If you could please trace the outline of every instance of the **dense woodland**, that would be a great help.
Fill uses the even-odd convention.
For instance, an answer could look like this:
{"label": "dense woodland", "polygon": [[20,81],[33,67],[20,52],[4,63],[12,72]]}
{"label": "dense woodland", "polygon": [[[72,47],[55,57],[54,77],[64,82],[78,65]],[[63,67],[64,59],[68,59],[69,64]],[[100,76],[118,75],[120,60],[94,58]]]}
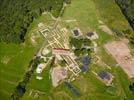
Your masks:
{"label": "dense woodland", "polygon": [[13,43],[19,43],[24,42],[25,38],[24,37],[27,31],[27,29],[31,22],[39,16],[45,11],[50,11],[56,17],[57,17],[63,5],[63,2],[65,2],[69,3],[69,0],[0,0],[0,42]]}
{"label": "dense woodland", "polygon": [[115,0],[120,7],[124,15],[125,15],[129,22],[132,27],[134,28],[134,0]]}
{"label": "dense woodland", "polygon": [[[134,30],[134,0],[115,0],[116,4],[117,3],[121,10],[124,15],[130,24],[133,29]],[[131,44],[134,45],[134,31],[133,32],[129,30],[125,30],[124,32],[127,38],[129,38]]]}
{"label": "dense woodland", "polygon": [[[71,0],[0,0],[0,42],[13,43],[21,43],[25,41],[25,37],[24,37],[31,22],[39,16],[45,11],[50,11],[56,17],[58,16],[61,9],[63,5],[63,1],[64,2],[70,3]],[[134,0],[115,0],[117,4],[118,4],[126,18],[134,30]],[[130,31],[132,30],[123,30],[123,33],[125,33],[126,37],[129,38],[131,44],[134,44],[134,32]]]}
{"label": "dense woodland", "polygon": [[[86,55],[90,56],[91,54],[91,49],[88,48],[90,45],[91,47],[91,40],[87,38],[78,37],[80,38],[78,38],[70,37],[70,41],[69,41],[72,49],[74,47],[73,51],[75,55],[75,56],[80,57],[78,56]],[[86,48],[86,47],[87,47],[87,48]]]}

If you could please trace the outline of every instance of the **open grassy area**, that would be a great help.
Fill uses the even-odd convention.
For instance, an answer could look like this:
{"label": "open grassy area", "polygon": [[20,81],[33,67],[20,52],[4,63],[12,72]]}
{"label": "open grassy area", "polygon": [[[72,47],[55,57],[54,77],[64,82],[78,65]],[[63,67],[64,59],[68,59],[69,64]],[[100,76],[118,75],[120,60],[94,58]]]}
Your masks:
{"label": "open grassy area", "polygon": [[[16,86],[18,81],[20,81],[24,73],[27,69],[27,67],[34,54],[36,53],[36,49],[28,46],[28,47],[19,46],[10,44],[11,45],[1,44],[0,43],[1,51],[0,49],[0,54],[2,61],[0,64],[0,83],[1,81],[0,88],[0,95],[3,95],[3,99],[8,98],[9,98],[11,94]],[[6,63],[3,62],[6,60],[9,59]],[[5,59],[2,57],[6,57]]]}
{"label": "open grassy area", "polygon": [[[29,28],[26,38],[26,42],[19,45],[14,44],[10,44],[0,43],[0,98],[4,100],[9,100],[11,94],[14,90],[18,83],[22,79],[24,74],[28,68],[29,63],[34,56],[38,51],[42,45],[43,38],[42,37],[40,34],[36,33],[35,28],[36,30],[38,24],[43,19],[46,17],[42,16],[41,17],[33,22]],[[36,45],[33,45],[32,41],[31,43],[31,35],[33,35],[37,36],[36,41]],[[30,34],[33,33],[35,34]]]}
{"label": "open grassy area", "polygon": [[99,19],[106,23],[109,27],[114,28],[118,30],[122,30],[128,28],[130,28],[129,24],[121,12],[119,8],[114,1],[115,0],[102,0],[104,1],[98,0],[90,0],[93,1],[96,8],[97,15],[99,16]]}
{"label": "open grassy area", "polygon": [[66,24],[72,28],[77,27],[81,27],[79,28],[83,31],[81,32],[86,32],[90,30],[88,29],[93,30],[95,30],[97,28],[98,24],[98,16],[97,16],[95,7],[94,3],[90,0],[86,0],[82,1],[78,0],[72,0],[72,1],[71,5],[67,5],[69,6],[65,9],[65,13],[63,14],[63,18],[61,19],[66,20],[74,20],[75,18],[76,22],[71,22]]}
{"label": "open grassy area", "polygon": [[[45,94],[41,95],[40,94],[39,100],[123,100],[125,99],[129,100],[133,100],[134,97],[129,90],[128,86],[129,84],[129,80],[127,76],[124,72],[120,67],[116,67],[114,66],[116,63],[111,56],[107,54],[103,47],[104,44],[109,41],[115,40],[115,36],[111,36],[104,32],[99,29],[99,25],[98,20],[102,20],[103,22],[111,28],[118,28],[116,29],[122,30],[129,27],[127,22],[117,6],[113,1],[114,0],[72,0],[72,4],[68,5],[61,19],[60,25],[69,29],[76,27],[80,28],[83,33],[84,34],[90,31],[95,31],[99,34],[99,39],[97,41],[99,49],[100,49],[99,54],[102,58],[103,61],[107,64],[113,68],[109,71],[115,76],[114,84],[114,88],[110,88],[106,86],[99,80],[96,77],[91,71],[97,69],[99,67],[103,67],[105,66],[94,65],[96,64],[91,65],[91,69],[86,74],[82,74],[72,83],[80,92],[81,96],[79,97],[75,96],[65,85],[64,83],[54,89],[51,85],[51,81],[49,78],[49,70],[44,70],[43,75],[43,80],[39,81],[40,80],[36,80],[36,75],[34,74],[27,87],[27,90],[22,99],[23,100],[34,100],[34,96],[29,96],[30,91],[33,89],[42,91]],[[26,69],[29,62],[33,56],[40,46],[41,45],[36,45],[38,46],[34,47],[29,43],[30,37],[30,33],[31,31],[40,22],[46,23],[46,25],[52,25],[53,21],[51,20],[50,16],[46,15],[42,15],[39,19],[34,21],[34,22],[29,29],[28,35],[27,33],[27,38],[28,42],[19,46],[10,44],[6,46],[4,44],[0,44],[1,49],[0,51],[0,55],[1,59],[6,59],[10,58],[9,62],[6,64],[1,63],[0,66],[2,66],[0,72],[1,70],[0,80],[1,84],[0,91],[3,97],[8,96],[10,95],[17,83],[22,77]],[[4,80],[9,80],[14,82],[15,83],[14,87],[13,85],[7,85],[10,83]],[[77,21],[68,23],[64,22],[64,20],[72,20],[75,19]]]}
{"label": "open grassy area", "polygon": [[50,70],[50,66],[46,66],[48,67],[43,71],[42,77],[43,75],[43,79],[41,80],[37,80],[36,77],[36,72],[35,75],[34,74],[29,85],[29,87],[33,89],[42,91],[43,92],[49,93],[50,90],[52,86],[51,81],[50,77],[49,79]]}
{"label": "open grassy area", "polygon": [[30,82],[27,87],[27,91],[23,97],[22,99],[25,100],[34,99],[35,98],[33,94],[33,96],[30,96],[30,92],[35,91],[39,91],[45,94],[46,95],[48,95],[49,94],[51,89],[52,89],[52,85],[51,80],[49,77],[50,71],[50,66],[46,66],[48,67],[44,70],[42,75],[43,79],[41,80],[36,79],[36,73],[34,73],[34,75],[32,77]]}

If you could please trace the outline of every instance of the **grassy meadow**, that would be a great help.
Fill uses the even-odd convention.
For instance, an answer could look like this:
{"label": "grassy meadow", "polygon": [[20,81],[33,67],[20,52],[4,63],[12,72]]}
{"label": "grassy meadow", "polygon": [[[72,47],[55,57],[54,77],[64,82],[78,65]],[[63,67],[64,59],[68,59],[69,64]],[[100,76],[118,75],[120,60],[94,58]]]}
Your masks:
{"label": "grassy meadow", "polygon": [[[37,19],[33,22],[29,28],[27,33],[26,36],[26,41],[23,43],[19,45],[15,44],[10,44],[0,43],[0,96],[2,100],[9,100],[11,94],[15,89],[18,83],[22,79],[24,74],[28,68],[29,63],[34,56],[38,51],[42,45],[43,39],[41,35],[35,31],[39,22],[41,21],[42,23],[42,18],[43,20],[46,16],[42,15],[39,19]],[[31,37],[34,35],[36,43],[34,43],[31,41]]]}

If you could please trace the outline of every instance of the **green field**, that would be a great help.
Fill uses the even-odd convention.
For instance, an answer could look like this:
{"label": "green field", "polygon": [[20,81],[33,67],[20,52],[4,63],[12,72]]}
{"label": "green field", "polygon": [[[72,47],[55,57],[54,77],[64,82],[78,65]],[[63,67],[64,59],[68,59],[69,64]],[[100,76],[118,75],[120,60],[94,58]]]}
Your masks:
{"label": "green field", "polygon": [[[99,39],[97,41],[100,50],[98,54],[101,56],[102,60],[112,68],[110,71],[115,77],[114,82],[114,87],[108,87],[104,85],[101,81],[97,79],[95,75],[91,72],[92,70],[101,69],[102,66],[105,70],[104,66],[93,64],[89,67],[91,67],[90,71],[85,74],[81,74],[72,84],[80,91],[81,95],[80,97],[75,96],[65,85],[66,84],[61,84],[61,85],[55,88],[53,88],[51,84],[51,80],[49,78],[49,68],[46,68],[43,73],[43,80],[39,81],[40,80],[36,80],[36,75],[34,74],[27,87],[27,91],[26,92],[22,98],[22,100],[35,100],[33,96],[29,96],[30,92],[33,90],[38,90],[44,93],[44,94],[39,96],[38,100],[125,100],[123,99],[129,100],[133,100],[134,97],[129,90],[128,86],[129,84],[129,80],[127,76],[124,72],[120,67],[115,67],[116,61],[109,55],[108,55],[103,47],[104,44],[109,41],[116,40],[114,36],[111,36],[104,32],[99,29],[99,25],[98,21],[100,20],[104,22],[105,24],[111,28],[114,28],[119,30],[120,31],[126,28],[130,28],[127,22],[124,17],[121,13],[118,7],[114,2],[113,0],[72,0],[71,4],[67,6],[61,19],[63,20],[59,22],[60,25],[69,29],[70,30],[75,27],[79,27],[81,30],[83,34],[84,34],[90,31],[95,31],[99,34]],[[29,40],[31,36],[30,34],[31,32],[37,25],[40,22],[46,23],[46,25],[52,25],[50,24],[54,22],[49,20],[51,20],[50,16],[44,15],[40,16],[37,20],[36,19],[29,29],[29,31],[27,35],[27,42],[21,45],[14,45],[10,44],[6,45],[2,43],[0,45],[0,55],[1,59],[8,58],[12,59],[6,64],[0,63],[1,72],[0,79],[1,84],[0,91],[2,95],[3,98],[7,98],[3,100],[5,100],[9,97],[11,93],[14,89],[18,81],[20,81],[24,73],[27,69],[28,64],[31,59],[41,45],[42,38],[40,37],[41,38],[40,45],[32,46]],[[72,20],[76,18],[76,22],[72,22],[68,23],[64,22],[64,20]],[[14,85],[6,81],[4,80],[6,80],[10,81],[14,83]]]}
{"label": "green field", "polygon": [[[45,16],[41,16],[41,17],[33,22],[29,28],[28,31],[25,42],[19,45],[14,44],[10,44],[0,43],[0,98],[4,100],[9,100],[11,94],[15,89],[18,83],[22,79],[24,74],[28,68],[29,63],[34,56],[38,51],[42,45],[43,40],[42,36],[35,31],[39,22],[43,22],[41,21],[47,17]],[[34,35],[36,38],[37,36],[36,41],[38,43],[34,44],[31,41],[31,35]],[[31,34],[32,33],[34,34]]]}

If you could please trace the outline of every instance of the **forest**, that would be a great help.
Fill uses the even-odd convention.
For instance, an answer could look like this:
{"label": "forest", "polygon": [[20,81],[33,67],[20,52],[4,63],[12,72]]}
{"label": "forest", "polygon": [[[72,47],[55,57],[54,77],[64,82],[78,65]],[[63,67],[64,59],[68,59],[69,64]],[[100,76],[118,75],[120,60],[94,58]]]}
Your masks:
{"label": "forest", "polygon": [[13,43],[17,44],[21,43],[25,41],[25,35],[29,26],[33,21],[35,19],[39,16],[45,11],[49,11],[50,12],[56,17],[57,17],[63,5],[63,2],[65,2],[69,3],[70,0],[0,0],[0,42]]}
{"label": "forest", "polygon": [[[50,12],[56,17],[58,16],[61,9],[63,5],[63,2],[69,3],[72,1],[70,0],[0,0],[0,42],[13,43],[17,44],[21,43],[25,41],[25,35],[29,26],[33,21],[35,19],[39,16],[45,11],[49,11]],[[115,0],[115,1],[121,9],[122,12],[130,24],[134,31],[134,0]],[[127,29],[123,32],[128,39],[129,37],[130,43],[134,45],[134,32],[128,29]]]}
{"label": "forest", "polygon": [[133,29],[133,31],[127,30],[127,28],[125,32],[124,30],[125,35],[130,41],[131,44],[134,45],[134,0],[115,0],[115,1],[120,8],[122,12],[126,18]]}

